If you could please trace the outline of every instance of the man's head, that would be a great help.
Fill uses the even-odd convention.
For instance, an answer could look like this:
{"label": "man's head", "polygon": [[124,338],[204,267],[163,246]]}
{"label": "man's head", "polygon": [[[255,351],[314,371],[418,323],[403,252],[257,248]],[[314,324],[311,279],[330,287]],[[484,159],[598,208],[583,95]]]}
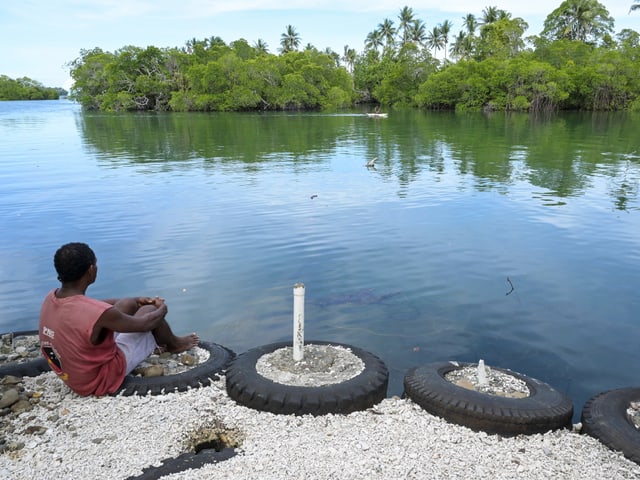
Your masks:
{"label": "man's head", "polygon": [[62,283],[73,282],[80,280],[92,266],[96,266],[97,259],[94,253],[90,247],[83,243],[75,242],[66,244],[59,248],[54,255],[54,265],[58,274],[58,278]]}

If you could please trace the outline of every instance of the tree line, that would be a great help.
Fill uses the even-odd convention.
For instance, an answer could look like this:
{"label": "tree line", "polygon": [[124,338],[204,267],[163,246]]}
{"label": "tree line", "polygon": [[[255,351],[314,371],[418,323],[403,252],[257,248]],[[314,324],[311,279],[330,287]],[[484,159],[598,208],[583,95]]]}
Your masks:
{"label": "tree line", "polygon": [[[528,25],[524,20],[496,7],[486,7],[478,18],[470,13],[463,18],[463,29],[454,35],[452,22],[446,20],[430,29],[406,6],[400,10],[397,20],[385,19],[367,35],[361,54],[346,45],[342,55],[327,49],[321,51],[309,44],[300,49],[301,37],[290,24],[282,35],[277,55],[270,53],[266,43],[260,39],[251,45],[243,38],[227,44],[219,37],[189,40],[182,48],[167,48],[126,46],[114,52],[106,52],[98,48],[80,51],[80,57],[69,64],[74,84],[71,94],[86,108],[110,111],[143,110],[168,111],[218,111],[348,108],[359,102],[375,102],[385,106],[436,109],[522,111],[543,112],[561,109],[607,110],[640,110],[640,35],[630,28],[614,34],[614,21],[605,7],[596,0],[565,0],[546,18],[542,32],[538,36],[523,37]],[[629,12],[640,8],[637,0]]]}
{"label": "tree line", "polygon": [[184,48],[161,49],[151,46],[144,49],[132,46],[124,47],[113,53],[105,52],[98,48],[81,51],[81,56],[71,64],[71,74],[74,81],[71,95],[87,108],[114,111],[128,110],[221,111],[339,108],[351,105],[356,100],[352,77],[344,68],[340,68],[330,56],[313,49],[302,52],[294,51],[273,55],[251,46],[243,38],[228,45],[217,36],[210,39],[189,41]]}
{"label": "tree line", "polygon": [[48,100],[59,99],[60,96],[64,96],[68,93],[66,90],[59,88],[46,87],[39,82],[27,77],[13,79],[5,75],[0,75],[0,101],[5,100]]}

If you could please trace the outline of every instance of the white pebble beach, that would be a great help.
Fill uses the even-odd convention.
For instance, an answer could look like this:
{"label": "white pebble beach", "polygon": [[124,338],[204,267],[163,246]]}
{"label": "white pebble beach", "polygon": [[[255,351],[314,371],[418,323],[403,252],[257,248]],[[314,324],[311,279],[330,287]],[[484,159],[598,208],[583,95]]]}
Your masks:
{"label": "white pebble beach", "polygon": [[155,396],[81,397],[73,393],[50,371],[37,377],[24,377],[25,388],[36,393],[40,400],[33,410],[21,414],[15,419],[13,431],[5,436],[9,441],[23,443],[25,447],[0,454],[0,478],[9,480],[54,479],[124,479],[141,475],[144,469],[188,451],[196,431],[215,425],[222,425],[241,443],[235,456],[227,460],[163,477],[169,479],[489,479],[640,479],[640,467],[588,436],[567,430],[510,438],[474,432],[431,415],[408,399],[388,398],[368,410],[345,415],[299,416],[277,415],[253,410],[237,404],[227,396],[223,379],[201,388]]}

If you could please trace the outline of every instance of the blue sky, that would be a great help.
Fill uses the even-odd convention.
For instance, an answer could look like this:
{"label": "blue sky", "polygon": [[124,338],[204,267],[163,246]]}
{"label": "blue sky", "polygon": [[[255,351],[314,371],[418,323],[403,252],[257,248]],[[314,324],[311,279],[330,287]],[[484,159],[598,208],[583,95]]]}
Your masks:
{"label": "blue sky", "polygon": [[[453,35],[462,28],[462,17],[469,12],[479,17],[486,6],[496,6],[524,19],[530,26],[525,35],[538,34],[547,15],[560,5],[561,0],[511,1],[488,0],[484,2],[468,0],[457,1],[429,0],[402,1],[386,0],[165,0],[3,0],[0,5],[0,74],[15,78],[27,76],[49,86],[70,88],[71,82],[65,64],[77,58],[81,49],[101,48],[107,51],[114,51],[126,45],[168,47],[181,47],[191,38],[203,39],[218,35],[227,43],[244,37],[252,45],[259,39],[265,41],[272,53],[277,53],[281,35],[289,24],[295,27],[303,46],[309,43],[322,50],[329,47],[342,55],[345,45],[362,52],[366,35],[388,17],[397,25],[400,9],[406,5],[412,8],[416,17],[425,22],[428,31],[448,18],[453,24]],[[603,4],[616,21],[615,32],[628,27],[640,32],[640,12],[628,13],[633,0],[603,0]]]}

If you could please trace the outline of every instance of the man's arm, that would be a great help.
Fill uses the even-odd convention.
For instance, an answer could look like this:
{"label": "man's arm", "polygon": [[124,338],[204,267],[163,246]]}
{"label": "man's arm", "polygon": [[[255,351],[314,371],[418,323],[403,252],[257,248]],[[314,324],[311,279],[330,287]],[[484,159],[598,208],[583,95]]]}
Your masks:
{"label": "man's arm", "polygon": [[164,318],[168,310],[166,305],[162,299],[156,299],[153,303],[154,309],[144,314],[135,316],[123,312],[116,306],[108,309],[99,317],[94,326],[91,338],[92,343],[96,344],[100,343],[103,329],[108,329],[117,332],[125,333],[132,332],[143,332],[150,331],[156,328]]}
{"label": "man's arm", "polygon": [[155,303],[155,299],[150,297],[133,297],[129,298],[125,298],[121,299],[113,298],[101,300],[104,302],[114,306],[124,313],[131,315],[135,314],[140,307],[144,305],[151,305]]}

